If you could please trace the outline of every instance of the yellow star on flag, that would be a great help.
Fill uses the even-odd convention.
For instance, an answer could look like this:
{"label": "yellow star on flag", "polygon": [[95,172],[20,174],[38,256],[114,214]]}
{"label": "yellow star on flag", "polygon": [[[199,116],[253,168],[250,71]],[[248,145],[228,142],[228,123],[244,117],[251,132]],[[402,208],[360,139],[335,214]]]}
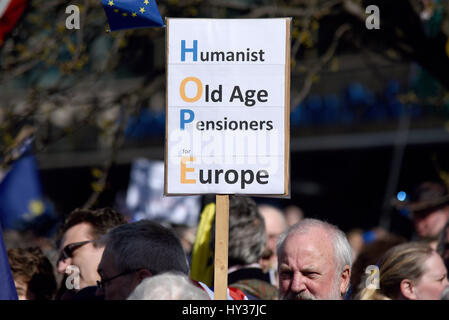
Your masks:
{"label": "yellow star on flag", "polygon": [[114,4],[114,2],[113,1],[109,1],[108,4],[109,6],[113,6]]}
{"label": "yellow star on flag", "polygon": [[142,6],[142,8],[140,8],[140,12],[143,13],[145,12],[145,10]]}
{"label": "yellow star on flag", "polygon": [[118,9],[114,9],[114,13],[115,11],[116,13],[120,11]]}
{"label": "yellow star on flag", "polygon": [[132,17],[136,17],[137,15],[134,11],[132,14]]}
{"label": "yellow star on flag", "polygon": [[127,13],[126,12],[121,15],[126,16],[127,16]]}
{"label": "yellow star on flag", "polygon": [[29,208],[32,214],[32,215],[37,216],[41,215],[44,211],[45,210],[43,202],[39,200],[32,200],[29,204]]}
{"label": "yellow star on flag", "polygon": [[146,0],[144,2],[145,5],[148,5],[150,3],[148,2],[150,1]]}

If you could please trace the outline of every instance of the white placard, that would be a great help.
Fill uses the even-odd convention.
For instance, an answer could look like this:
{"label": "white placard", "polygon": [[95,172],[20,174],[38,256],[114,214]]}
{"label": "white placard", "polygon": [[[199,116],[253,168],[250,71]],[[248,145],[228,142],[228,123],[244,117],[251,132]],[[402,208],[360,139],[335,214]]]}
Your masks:
{"label": "white placard", "polygon": [[130,178],[126,198],[126,204],[127,208],[132,214],[132,221],[138,221],[142,219],[146,219],[182,225],[195,226],[198,224],[198,216],[201,209],[201,200],[199,196],[177,197],[163,197],[164,179],[164,163],[161,161],[154,161],[140,158],[133,161],[130,174]]}
{"label": "white placard", "polygon": [[167,20],[167,102],[165,172],[165,195],[200,194],[240,194],[286,196],[289,192],[289,88],[290,80],[289,61],[290,18],[268,19],[171,19]]}

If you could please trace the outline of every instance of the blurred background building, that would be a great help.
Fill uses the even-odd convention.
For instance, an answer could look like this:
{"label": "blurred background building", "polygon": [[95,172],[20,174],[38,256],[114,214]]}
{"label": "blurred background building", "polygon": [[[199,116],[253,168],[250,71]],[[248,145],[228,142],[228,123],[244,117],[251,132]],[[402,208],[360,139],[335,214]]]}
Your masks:
{"label": "blurred background building", "polygon": [[[308,217],[318,217],[336,224],[346,231],[356,228],[369,230],[379,225],[407,237],[411,236],[412,226],[405,214],[393,210],[390,199],[400,197],[406,200],[406,194],[415,184],[424,180],[447,179],[449,151],[449,44],[449,4],[445,1],[424,1],[293,0],[289,1],[243,0],[222,1],[218,0],[157,0],[162,17],[255,18],[292,16],[291,117],[291,200],[269,200],[283,208],[292,204],[300,206]],[[50,204],[53,222],[77,207],[114,205],[131,217],[133,213],[126,200],[133,164],[136,159],[164,160],[165,111],[165,28],[154,28],[107,33],[107,20],[100,1],[73,1],[81,10],[81,28],[69,30],[65,27],[67,1],[30,0],[12,31],[5,35],[0,52],[0,148],[4,174],[11,168],[10,153],[17,145],[17,136],[29,127],[34,140],[33,154],[37,162],[43,197]],[[364,11],[368,5],[378,5],[380,15],[380,29],[367,29],[366,20],[371,14]]]}

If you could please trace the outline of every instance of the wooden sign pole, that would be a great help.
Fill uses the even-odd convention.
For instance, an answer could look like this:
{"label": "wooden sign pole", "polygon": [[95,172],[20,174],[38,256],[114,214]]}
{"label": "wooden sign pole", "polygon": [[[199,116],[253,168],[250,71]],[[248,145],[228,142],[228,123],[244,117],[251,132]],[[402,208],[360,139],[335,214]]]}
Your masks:
{"label": "wooden sign pole", "polygon": [[214,300],[227,300],[228,252],[229,217],[229,195],[216,195],[216,210],[215,233],[215,247],[214,270]]}

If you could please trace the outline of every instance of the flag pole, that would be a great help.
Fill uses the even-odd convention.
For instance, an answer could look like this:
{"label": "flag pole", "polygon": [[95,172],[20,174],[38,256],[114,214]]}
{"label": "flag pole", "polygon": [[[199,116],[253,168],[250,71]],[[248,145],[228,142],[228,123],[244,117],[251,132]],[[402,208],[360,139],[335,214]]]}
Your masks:
{"label": "flag pole", "polygon": [[228,245],[229,223],[229,195],[216,195],[216,214],[215,237],[214,279],[214,300],[227,300],[227,287],[228,265]]}

